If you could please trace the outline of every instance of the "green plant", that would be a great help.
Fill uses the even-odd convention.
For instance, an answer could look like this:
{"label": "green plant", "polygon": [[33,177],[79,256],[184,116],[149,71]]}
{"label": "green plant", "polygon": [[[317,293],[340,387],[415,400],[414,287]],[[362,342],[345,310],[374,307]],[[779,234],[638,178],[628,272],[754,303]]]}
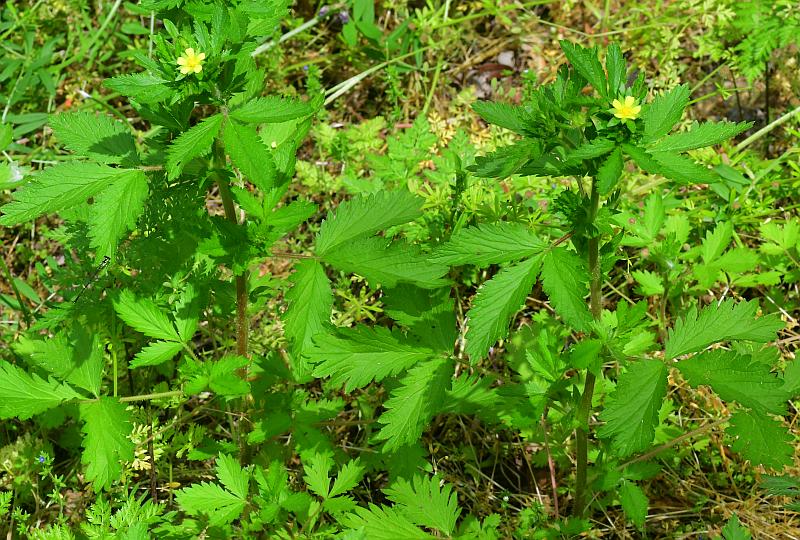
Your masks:
{"label": "green plant", "polygon": [[[398,26],[368,2],[356,2],[344,40],[369,42],[368,55],[393,68],[388,81],[397,102],[407,55],[421,63],[423,42],[435,58],[422,114],[383,141],[383,117],[337,131],[335,113],[311,132],[311,122],[323,106],[374,70],[323,91],[330,69],[308,68],[304,91],[281,81],[288,58],[281,44],[317,24],[323,14],[278,37],[289,2],[148,0],[121,22],[122,33],[137,36],[128,55],[140,71],[113,77],[79,112],[49,117],[54,138],[72,152],[33,172],[10,163],[0,170],[0,188],[17,188],[0,221],[15,236],[43,240],[18,247],[15,260],[2,264],[0,306],[17,312],[0,333],[0,409],[4,425],[0,448],[0,528],[34,538],[454,538],[563,538],[581,535],[594,526],[589,515],[619,505],[634,528],[647,532],[648,485],[694,449],[710,445],[710,430],[727,424],[727,439],[743,458],[779,471],[791,456],[786,432],[776,419],[798,387],[796,361],[780,372],[775,348],[763,348],[783,325],[773,313],[757,317],[757,303],[726,299],[797,280],[798,230],[790,216],[761,225],[758,250],[738,231],[773,199],[747,199],[753,183],[719,160],[706,146],[726,142],[748,124],[694,124],[671,134],[689,101],[688,87],[680,86],[647,103],[643,74],[631,86],[619,46],[609,47],[604,67],[594,50],[563,42],[568,61],[552,83],[540,86],[529,72],[522,93],[493,82],[492,89],[520,104],[479,102],[474,109],[494,127],[471,139],[466,129],[479,122],[451,103],[452,118],[426,113],[449,75],[447,48],[458,36],[455,26],[493,14],[505,27],[519,24],[517,5],[452,15],[450,2],[430,2],[411,19],[407,5],[398,6]],[[708,386],[729,404],[716,422],[680,418],[680,397],[666,377],[671,368],[680,388]],[[105,58],[102,38],[120,4],[114,4],[99,30],[59,67],[79,70]],[[12,125],[1,124],[0,149],[20,152]],[[723,530],[723,538],[744,538],[747,534],[734,516]],[[508,486],[494,471],[511,463],[520,483]],[[552,494],[531,494],[539,472],[549,476]],[[639,209],[631,188],[653,191]],[[772,485],[773,493],[795,493],[789,481]],[[487,139],[502,147],[475,158]],[[652,177],[642,188],[634,165]],[[354,196],[343,201],[332,192],[342,187]],[[573,516],[562,518],[566,494]]]}

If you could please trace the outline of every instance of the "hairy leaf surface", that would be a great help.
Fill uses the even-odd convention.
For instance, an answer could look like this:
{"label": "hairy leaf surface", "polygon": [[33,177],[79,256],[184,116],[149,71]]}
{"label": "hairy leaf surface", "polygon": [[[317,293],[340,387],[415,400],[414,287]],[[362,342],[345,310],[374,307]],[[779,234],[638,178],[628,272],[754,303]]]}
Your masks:
{"label": "hairy leaf surface", "polygon": [[134,443],[129,439],[132,429],[130,414],[126,410],[126,405],[111,397],[102,397],[98,400],[90,403],[81,403],[80,408],[80,415],[83,422],[83,431],[84,435],[82,461],[87,466],[86,473],[88,479],[92,481],[95,491],[109,489],[114,481],[120,478],[122,471],[121,461],[128,461],[134,458]]}
{"label": "hairy leaf surface", "polygon": [[539,254],[547,245],[524,225],[519,223],[500,222],[472,227],[463,228],[454,234],[447,243],[437,248],[429,259],[437,263],[451,265],[462,265],[469,264],[481,267],[513,261]]}
{"label": "hairy leaf surface", "polygon": [[536,257],[502,269],[479,289],[468,315],[468,329],[466,333],[466,349],[473,363],[483,358],[496,342],[507,335],[510,320],[524,303],[536,280],[541,263],[541,258]]}
{"label": "hairy leaf surface", "polygon": [[364,326],[350,329],[341,327],[335,334],[319,334],[313,339],[316,347],[309,352],[310,361],[317,364],[313,374],[317,377],[331,376],[331,382],[338,387],[344,384],[346,392],[365,386],[373,380],[377,381],[391,375],[395,375],[420,361],[436,357],[434,350],[409,343],[399,334],[382,327],[371,328]]}
{"label": "hairy leaf surface", "polygon": [[758,307],[757,301],[741,302],[737,303],[732,298],[719,304],[712,304],[699,311],[694,307],[682,318],[678,320],[668,334],[665,354],[668,360],[684,354],[699,351],[716,342],[731,340],[744,340],[765,343],[775,338],[777,333],[785,324],[775,315],[771,315],[755,318]]}
{"label": "hairy leaf surface", "polygon": [[667,368],[662,362],[654,360],[633,362],[617,381],[617,386],[604,410],[601,414],[601,418],[605,423],[597,433],[602,437],[611,439],[611,446],[616,455],[623,458],[647,449],[652,443],[658,421],[658,412],[666,395],[667,377]]}

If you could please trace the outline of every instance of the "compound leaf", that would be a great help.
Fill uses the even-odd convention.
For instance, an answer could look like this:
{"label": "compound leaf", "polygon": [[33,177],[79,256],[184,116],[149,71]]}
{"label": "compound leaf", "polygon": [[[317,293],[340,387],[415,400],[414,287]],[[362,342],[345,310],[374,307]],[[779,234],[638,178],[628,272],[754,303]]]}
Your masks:
{"label": "compound leaf", "polygon": [[13,193],[16,200],[2,207],[4,214],[0,219],[0,225],[10,226],[30,220],[39,216],[63,210],[85,202],[116,182],[124,182],[132,176],[137,176],[143,174],[138,170],[115,168],[105,165],[93,163],[70,162],[47,168],[35,174],[32,180]]}
{"label": "compound leaf", "polygon": [[592,319],[585,299],[588,294],[588,286],[589,276],[583,261],[574,253],[563,247],[555,247],[544,255],[542,267],[542,287],[547,294],[554,309],[565,321],[578,330],[584,331],[588,329]]}
{"label": "compound leaf", "polygon": [[466,349],[472,362],[476,362],[485,356],[492,345],[507,335],[510,320],[524,303],[537,277],[541,263],[541,257],[535,257],[502,269],[479,289],[468,315],[468,329],[466,333]]}
{"label": "compound leaf", "polygon": [[658,141],[651,149],[657,152],[680,152],[715,145],[733,137],[752,127],[753,122],[743,122],[739,123],[727,122],[706,122],[701,124],[696,124],[686,131],[671,134]]}
{"label": "compound leaf", "polygon": [[218,134],[224,118],[222,114],[216,114],[206,118],[177,137],[167,151],[168,158],[166,164],[169,179],[175,179],[180,175],[185,165],[192,159],[206,154],[211,151],[212,145]]}
{"label": "compound leaf", "polygon": [[234,121],[230,121],[226,124],[223,135],[226,150],[235,166],[256,186],[263,192],[269,191],[275,183],[277,176],[277,168],[272,154],[260,138],[254,127]]}
{"label": "compound leaf", "polygon": [[783,386],[783,381],[770,371],[769,366],[754,360],[749,356],[741,356],[735,352],[717,349],[698,354],[677,364],[678,369],[693,387],[704,385],[710,386],[719,397],[727,401],[735,401],[746,407],[752,408],[759,412],[781,414],[785,412],[787,401],[791,396]]}
{"label": "compound leaf", "polygon": [[461,511],[451,485],[447,484],[440,488],[438,477],[429,477],[415,476],[411,481],[399,478],[388,488],[383,491],[389,500],[395,503],[395,508],[417,525],[435,529],[450,537],[455,530],[456,523]]}
{"label": "compound leaf", "polygon": [[316,111],[311,104],[294,99],[271,96],[257,98],[246,103],[239,108],[231,111],[230,117],[241,122],[252,123],[281,123],[309,116]]}
{"label": "compound leaf", "polygon": [[359,326],[351,329],[341,328],[334,334],[317,334],[314,338],[315,347],[309,351],[310,362],[317,364],[313,376],[320,377],[331,376],[331,381],[336,387],[344,384],[346,392],[365,386],[373,380],[378,381],[390,375],[395,375],[421,361],[433,358],[436,354],[433,350],[409,343],[398,334],[382,327],[373,327]]}
{"label": "compound leaf", "polygon": [[608,91],[606,75],[598,58],[597,47],[586,48],[563,39],[560,44],[563,51],[568,60],[579,74],[602,96],[608,98]]}
{"label": "compound leaf", "polygon": [[688,104],[690,91],[688,85],[682,84],[665,93],[658,95],[644,110],[642,116],[644,124],[644,142],[654,141],[666,135],[681,118],[684,110]]}
{"label": "compound leaf", "polygon": [[142,171],[130,171],[130,173],[121,176],[112,184],[98,195],[88,221],[91,247],[95,248],[97,257],[108,257],[115,261],[118,244],[126,232],[135,229],[136,223],[142,212],[149,192],[147,178]]}
{"label": "compound leaf", "polygon": [[731,446],[734,451],[739,453],[754,464],[760,464],[777,469],[793,464],[794,449],[791,436],[781,422],[765,415],[754,412],[739,411],[733,414],[730,425],[726,430],[728,434],[736,439]]}
{"label": "compound leaf", "polygon": [[4,419],[17,418],[24,420],[57,406],[67,400],[75,399],[81,396],[66,384],[60,383],[52,379],[46,381],[37,375],[28,373],[16,366],[0,360],[0,418]]}
{"label": "compound leaf", "polygon": [[135,140],[127,126],[103,114],[99,115],[91,112],[76,112],[51,115],[49,123],[59,141],[75,153],[105,163],[120,163],[124,161],[138,161]]}
{"label": "compound leaf", "polygon": [[668,360],[681,355],[701,350],[714,343],[729,340],[744,340],[765,343],[775,338],[777,332],[785,325],[775,314],[754,319],[759,305],[754,301],[736,303],[732,298],[719,304],[711,304],[698,312],[695,306],[684,317],[678,320],[668,334],[665,354]]}
{"label": "compound leaf", "polygon": [[666,394],[667,380],[667,367],[658,360],[634,361],[617,381],[617,386],[611,397],[610,402],[601,414],[601,418],[605,423],[598,432],[601,437],[611,439],[611,446],[616,456],[623,458],[646,449],[650,446],[655,435],[655,429],[658,423],[658,413]]}
{"label": "compound leaf", "polygon": [[340,205],[335,211],[330,213],[320,228],[316,243],[316,253],[322,257],[334,249],[360,237],[373,234],[383,229],[415,220],[422,215],[420,199],[404,189],[397,191],[384,191],[368,196],[361,195]]}
{"label": "compound leaf", "polygon": [[178,342],[182,341],[170,318],[151,300],[146,298],[137,298],[132,291],[126,289],[121,292],[118,299],[114,303],[114,308],[121,319],[131,327],[149,337]]}
{"label": "compound leaf", "polygon": [[80,415],[83,422],[84,439],[83,444],[84,450],[81,461],[87,466],[86,473],[87,478],[92,481],[95,491],[110,488],[113,481],[121,477],[122,469],[120,462],[133,460],[135,444],[128,438],[133,430],[130,415],[126,410],[126,405],[114,398],[104,396],[93,402],[80,404]]}
{"label": "compound leaf", "polygon": [[383,404],[387,411],[377,420],[384,425],[377,435],[377,439],[386,440],[384,451],[396,450],[404,445],[416,443],[430,420],[441,408],[451,379],[453,366],[450,361],[443,359],[435,359],[419,363],[410,369],[400,382],[400,386],[392,390],[390,399]]}
{"label": "compound leaf", "polygon": [[244,509],[246,501],[215,483],[202,482],[180,490],[176,494],[176,499],[181,508],[189,515],[208,515],[211,525],[220,525],[229,523],[238,518]]}
{"label": "compound leaf", "polygon": [[500,222],[464,228],[455,233],[447,243],[437,248],[429,259],[436,263],[450,265],[463,265],[468,264],[480,267],[509,262],[526,258],[540,253],[546,246],[529,228],[519,223]]}

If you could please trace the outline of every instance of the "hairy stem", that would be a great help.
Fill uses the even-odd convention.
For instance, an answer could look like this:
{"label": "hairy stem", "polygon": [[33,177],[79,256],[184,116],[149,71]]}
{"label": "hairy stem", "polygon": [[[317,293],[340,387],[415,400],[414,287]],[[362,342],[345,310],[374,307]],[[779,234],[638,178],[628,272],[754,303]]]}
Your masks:
{"label": "hairy stem", "polygon": [[[596,376],[587,370],[583,391],[576,415],[577,426],[576,433],[576,482],[573,515],[577,517],[583,517],[585,510],[585,506],[587,481],[589,421]],[[600,318],[602,309],[601,298],[601,289],[602,285],[599,252],[600,238],[598,234],[588,240],[588,262],[590,278],[590,308],[592,315],[596,320]],[[599,207],[599,195],[595,181],[593,178],[590,200],[589,218],[590,222],[594,223]]]}
{"label": "hairy stem", "polygon": [[[247,357],[248,352],[248,332],[247,309],[248,298],[247,283],[247,274],[245,270],[235,276],[236,300],[236,320],[237,354]],[[226,219],[233,223],[238,224],[233,198],[227,178],[217,174],[217,181]],[[224,152],[218,141],[215,145],[214,156],[215,167],[220,168],[224,167]]]}

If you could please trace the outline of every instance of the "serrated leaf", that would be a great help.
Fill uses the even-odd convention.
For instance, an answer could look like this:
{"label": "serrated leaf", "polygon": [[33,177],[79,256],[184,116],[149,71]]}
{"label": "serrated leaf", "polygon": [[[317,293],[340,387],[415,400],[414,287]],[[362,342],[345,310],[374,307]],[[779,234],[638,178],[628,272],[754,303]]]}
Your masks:
{"label": "serrated leaf", "polygon": [[616,148],[606,159],[598,169],[597,173],[598,191],[600,195],[606,195],[612,191],[616,186],[623,170],[623,158],[621,148]]}
{"label": "serrated leaf", "polygon": [[651,152],[650,155],[654,161],[658,164],[660,174],[679,183],[687,185],[705,183],[713,183],[719,180],[717,173],[704,165],[698,163],[687,157],[670,152]]}
{"label": "serrated leaf", "polygon": [[126,289],[121,292],[118,298],[114,303],[115,310],[120,318],[131,327],[151,338],[180,342],[181,338],[170,319],[152,300],[145,298],[137,298],[133,292]]}
{"label": "serrated leaf", "polygon": [[632,276],[640,286],[639,293],[645,296],[660,295],[664,294],[664,289],[661,276],[653,272],[647,271],[634,271],[630,273]]}
{"label": "serrated leaf", "polygon": [[235,166],[256,186],[263,192],[269,191],[273,186],[277,178],[277,169],[272,154],[258,135],[254,127],[234,121],[229,121],[225,127],[223,137],[225,148]]}
{"label": "serrated leaf", "polygon": [[237,460],[228,455],[220,454],[216,461],[216,467],[217,477],[224,487],[239,498],[244,499],[248,496],[250,475],[248,471],[243,469]]}
{"label": "serrated leaf", "polygon": [[479,289],[468,315],[468,328],[466,334],[466,349],[473,363],[484,357],[497,340],[506,337],[511,319],[524,303],[536,280],[541,264],[541,257],[536,257],[502,269]]}
{"label": "serrated leaf", "polygon": [[392,288],[401,283],[408,283],[425,288],[436,288],[447,284],[443,277],[450,269],[445,265],[431,262],[416,246],[406,244],[404,241],[396,241],[390,244],[383,238],[371,237],[352,241],[340,246],[336,250],[330,251],[323,258],[326,262],[340,270],[359,274],[367,279],[371,285]]}
{"label": "serrated leaf", "polygon": [[642,489],[631,481],[624,480],[619,487],[619,496],[621,505],[626,516],[639,530],[643,530],[645,524],[649,502],[647,497]]}
{"label": "serrated leaf", "polygon": [[388,499],[395,503],[394,508],[400,510],[404,516],[408,518],[417,525],[435,529],[450,537],[456,529],[456,523],[461,511],[451,485],[447,484],[440,488],[438,477],[427,478],[416,475],[410,482],[400,477],[384,491]]}
{"label": "serrated leaf", "polygon": [[330,497],[336,497],[345,493],[351,490],[357,486],[363,476],[366,469],[361,463],[358,458],[347,463],[340,469],[328,495]]}
{"label": "serrated leaf", "polygon": [[329,326],[333,299],[333,295],[330,283],[321,264],[314,260],[305,260],[295,266],[295,272],[290,279],[294,285],[286,294],[288,307],[283,316],[285,333],[292,343],[292,354],[294,358],[297,380],[303,380],[311,371],[303,357],[313,345],[312,338]]}
{"label": "serrated leaf", "polygon": [[51,338],[40,340],[22,340],[14,350],[23,354],[30,354],[31,358],[36,365],[48,371],[61,380],[90,392],[95,396],[99,395],[102,379],[104,360],[100,336],[87,330],[76,323],[68,334],[62,331]]}
{"label": "serrated leaf", "polygon": [[742,526],[737,516],[733,514],[721,531],[723,540],[751,540],[751,534],[746,528]]}
{"label": "serrated leaf", "polygon": [[359,532],[366,538],[373,540],[435,540],[435,537],[418,528],[398,511],[392,508],[378,506],[370,503],[368,508],[360,507],[356,509],[354,513],[344,516],[339,520],[343,525]]}
{"label": "serrated leaf", "polygon": [[755,465],[759,464],[778,469],[793,464],[794,449],[791,443],[793,439],[781,422],[765,415],[754,412],[739,411],[732,415],[730,425],[726,431],[730,436],[735,438],[731,448]]}
{"label": "serrated leaf", "polygon": [[677,363],[677,367],[692,386],[706,385],[711,387],[720,398],[726,401],[736,401],[742,405],[763,413],[784,414],[786,409],[786,403],[791,396],[783,387],[783,382],[770,372],[769,366],[754,360],[749,356],[741,356],[734,351],[720,350],[719,349],[701,353]]}
{"label": "serrated leaf", "polygon": [[51,115],[49,125],[53,130],[58,140],[73,152],[82,156],[88,157],[103,163],[137,162],[138,158],[134,138],[127,126],[105,115],[88,112],[77,112]]}
{"label": "serrated leaf", "polygon": [[681,118],[684,110],[688,104],[690,91],[688,85],[682,84],[665,93],[658,95],[644,110],[642,116],[644,127],[644,142],[654,141],[666,135]]}
{"label": "serrated leaf", "polygon": [[667,367],[657,360],[634,361],[618,379],[616,388],[600,418],[606,423],[598,431],[599,437],[611,439],[611,447],[616,456],[623,458],[647,449],[652,443],[659,420],[658,413],[666,394],[667,378]]}
{"label": "serrated leaf", "polygon": [[335,386],[345,385],[346,392],[365,386],[374,380],[378,381],[390,375],[395,375],[419,362],[437,356],[433,350],[407,342],[400,334],[381,327],[359,326],[351,329],[343,328],[337,330],[336,334],[318,334],[314,339],[315,347],[309,351],[309,360],[315,364],[314,377],[331,377],[331,383]]}
{"label": "serrated leaf", "polygon": [[135,444],[128,438],[132,431],[130,415],[126,410],[126,406],[115,398],[101,397],[97,401],[80,404],[80,415],[83,422],[84,450],[81,458],[82,464],[87,465],[86,477],[92,481],[95,491],[111,488],[112,483],[121,479],[122,467],[120,461],[133,461]]}
{"label": "serrated leaf", "polygon": [[613,42],[608,48],[606,55],[606,69],[608,77],[609,98],[617,97],[623,91],[623,87],[626,82],[626,64],[619,45]]}
{"label": "serrated leaf", "polygon": [[323,498],[328,498],[331,486],[330,472],[334,462],[328,453],[315,453],[311,458],[304,462],[303,466],[305,474],[303,478],[310,490],[314,493]]}
{"label": "serrated leaf", "polygon": [[475,158],[475,164],[466,168],[480,178],[506,178],[518,173],[529,162],[542,156],[542,149],[541,144],[538,140],[524,139],[512,145],[501,147],[485,156],[479,156]]}
{"label": "serrated leaf", "polygon": [[252,123],[282,123],[312,115],[315,111],[311,104],[294,99],[271,96],[257,98],[246,103],[241,107],[230,112],[230,117],[241,122]]}
{"label": "serrated leaf", "polygon": [[81,396],[66,384],[60,383],[52,379],[46,381],[37,375],[28,373],[16,366],[4,361],[0,361],[0,418],[5,419],[16,418],[24,420],[57,406],[68,400],[80,398]]}
{"label": "serrated leaf", "polygon": [[564,161],[566,167],[580,166],[583,161],[601,157],[609,153],[615,149],[616,143],[610,139],[602,138],[595,138],[581,145],[567,154]]}
{"label": "serrated leaf", "polygon": [[729,222],[718,222],[713,231],[708,231],[705,238],[702,243],[701,248],[701,253],[703,261],[707,263],[716,261],[723,253],[730,243],[733,237],[733,223]]}
{"label": "serrated leaf", "polygon": [[564,247],[555,247],[545,254],[543,259],[541,276],[543,289],[547,294],[554,309],[564,320],[577,330],[586,331],[590,326],[592,318],[585,299],[588,294],[588,287],[589,277],[584,263],[575,253],[568,250]]}
{"label": "serrated leaf", "polygon": [[498,222],[496,223],[464,228],[454,234],[447,243],[437,248],[428,259],[436,263],[450,265],[463,265],[467,264],[483,267],[522,259],[538,254],[545,248],[546,244],[524,225],[519,223]]}
{"label": "serrated leaf", "polygon": [[672,152],[676,153],[719,144],[751,128],[754,122],[743,122],[739,123],[727,122],[706,122],[701,124],[694,124],[689,130],[668,135],[652,146],[652,150],[658,152]]}
{"label": "serrated leaf", "polygon": [[71,162],[50,167],[37,173],[29,183],[23,185],[14,192],[15,201],[1,207],[4,214],[0,219],[0,225],[11,226],[30,220],[42,215],[57,212],[85,202],[116,182],[124,181],[131,176],[142,175],[141,171],[115,168],[105,165],[90,163]]}
{"label": "serrated leaf", "polygon": [[176,494],[176,500],[179,506],[189,515],[208,515],[210,523],[217,526],[229,523],[238,518],[244,509],[246,501],[229,492],[217,484],[204,482],[179,490]]}
{"label": "serrated leaf", "polygon": [[103,84],[108,88],[121,94],[131,98],[143,104],[152,104],[160,102],[169,98],[173,95],[174,90],[168,86],[169,81],[146,73],[131,74],[122,75],[105,80]]}
{"label": "serrated leaf", "polygon": [[116,259],[117,246],[127,231],[135,229],[137,220],[143,211],[145,202],[149,193],[147,178],[142,171],[132,171],[128,174],[120,177],[106,189],[97,196],[91,213],[88,222],[91,241],[90,245],[95,249],[97,258],[108,256],[112,261]]}
{"label": "serrated leaf", "polygon": [[130,363],[130,368],[133,369],[148,366],[159,365],[172,359],[183,349],[182,343],[171,341],[157,341],[149,344],[140,350]]}
{"label": "serrated leaf", "polygon": [[400,285],[385,292],[382,301],[384,305],[384,312],[390,317],[408,329],[411,336],[418,339],[425,346],[448,354],[452,353],[457,337],[457,326],[453,300],[450,296],[450,287],[436,290],[429,290],[409,285]]}
{"label": "serrated leaf", "polygon": [[206,118],[180,135],[168,148],[166,165],[168,176],[170,180],[177,178],[181,173],[186,164],[193,159],[211,152],[213,143],[219,132],[224,118],[222,114],[216,114]]}
{"label": "serrated leaf", "polygon": [[597,47],[585,48],[581,46],[562,39],[560,45],[568,60],[573,67],[601,96],[608,98],[608,92],[606,75],[598,58]]}
{"label": "serrated leaf", "polygon": [[732,298],[719,304],[713,304],[706,307],[699,313],[694,306],[683,318],[678,320],[668,334],[665,354],[667,359],[672,359],[678,356],[701,350],[716,342],[731,340],[744,340],[765,343],[775,338],[777,331],[783,328],[784,324],[776,315],[769,315],[754,319],[759,306],[755,300],[736,303]]}
{"label": "serrated leaf", "polygon": [[378,440],[385,440],[384,451],[395,450],[407,444],[412,444],[418,441],[429,421],[441,409],[452,375],[453,366],[449,360],[435,359],[419,363],[408,370],[407,374],[400,380],[400,385],[392,391],[389,399],[384,404],[386,411],[377,419],[384,426],[376,436]]}
{"label": "serrated leaf", "polygon": [[667,174],[661,164],[654,159],[648,152],[643,149],[628,143],[623,143],[621,147],[625,153],[633,160],[636,165],[644,171],[650,174],[665,175]]}
{"label": "serrated leaf", "polygon": [[422,215],[421,206],[422,200],[405,190],[384,191],[368,196],[361,195],[340,205],[334,212],[330,213],[320,228],[316,242],[316,254],[323,256],[340,246],[360,237],[373,234],[389,227],[413,221]]}
{"label": "serrated leaf", "polygon": [[512,131],[518,134],[524,135],[528,131],[524,119],[526,115],[525,109],[522,107],[500,102],[484,101],[478,101],[472,104],[472,108],[481,118],[487,122]]}

